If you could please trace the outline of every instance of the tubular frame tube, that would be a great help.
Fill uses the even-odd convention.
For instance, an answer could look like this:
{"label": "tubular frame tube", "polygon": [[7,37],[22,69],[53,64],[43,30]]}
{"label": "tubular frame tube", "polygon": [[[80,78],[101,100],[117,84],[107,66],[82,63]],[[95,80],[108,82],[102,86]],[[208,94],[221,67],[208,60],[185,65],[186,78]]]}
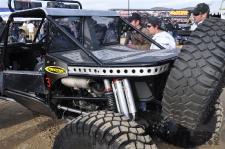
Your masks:
{"label": "tubular frame tube", "polygon": [[161,49],[166,49],[164,47],[154,40],[142,32],[138,29],[132,25],[125,19],[121,17],[120,16],[121,20],[122,20],[127,24],[129,24],[132,28],[143,36],[154,44]]}
{"label": "tubular frame tube", "polygon": [[90,57],[93,61],[97,63],[97,64],[102,66],[103,65],[101,61],[88,50],[76,39],[66,31],[66,30],[56,23],[54,19],[50,16],[46,16],[46,17],[53,25],[59,29],[59,31],[65,35],[73,42],[79,46],[84,53]]}
{"label": "tubular frame tube", "polygon": [[93,97],[94,98],[80,97],[71,97],[73,96],[69,97],[57,96],[53,96],[52,99],[55,100],[85,100],[89,101],[87,100],[92,101],[107,101],[107,98]]}
{"label": "tubular frame tube", "polygon": [[60,109],[71,112],[81,114],[88,114],[85,112],[83,112],[80,110],[69,108],[64,106],[58,105],[57,108]]}

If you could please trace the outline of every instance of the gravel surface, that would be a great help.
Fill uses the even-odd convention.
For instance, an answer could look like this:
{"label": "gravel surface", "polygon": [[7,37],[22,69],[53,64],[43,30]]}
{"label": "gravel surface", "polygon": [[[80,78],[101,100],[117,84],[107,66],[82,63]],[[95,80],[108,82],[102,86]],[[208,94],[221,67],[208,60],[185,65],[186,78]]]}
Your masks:
{"label": "gravel surface", "polygon": [[[0,149],[49,149],[52,147],[54,139],[56,135],[61,128],[65,126],[65,121],[59,120],[53,120],[47,117],[43,116],[35,115],[31,112],[22,106],[15,102],[10,101],[6,101],[0,100]],[[205,145],[197,147],[196,149],[225,149],[225,124],[222,130],[222,134],[220,142],[218,145]],[[159,140],[156,140],[159,149],[183,149],[172,145],[167,144]],[[225,92],[223,92],[221,98],[225,103]]]}

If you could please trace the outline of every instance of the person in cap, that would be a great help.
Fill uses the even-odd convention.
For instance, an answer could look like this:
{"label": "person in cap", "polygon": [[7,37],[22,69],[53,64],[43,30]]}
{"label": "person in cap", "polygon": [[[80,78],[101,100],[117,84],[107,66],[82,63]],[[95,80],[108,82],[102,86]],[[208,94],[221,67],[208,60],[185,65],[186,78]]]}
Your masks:
{"label": "person in cap", "polygon": [[130,23],[135,27],[139,29],[141,28],[141,16],[137,13],[132,13],[132,15],[129,19]]}
{"label": "person in cap", "polygon": [[199,25],[204,22],[205,19],[209,17],[209,13],[210,11],[209,6],[205,3],[199,3],[199,5],[198,3],[194,9],[193,8],[192,14],[193,12],[194,23],[191,27],[190,31],[191,29],[192,31],[196,29],[198,25]]}
{"label": "person in cap", "polygon": [[3,31],[5,24],[3,19],[0,15],[0,36]]}
{"label": "person in cap", "polygon": [[4,21],[2,17],[0,15],[0,23],[2,23]]}
{"label": "person in cap", "polygon": [[[148,21],[147,28],[150,34],[154,36],[151,38],[161,45],[166,49],[171,49],[176,48],[176,45],[175,40],[168,32],[164,31],[162,27],[161,28],[162,24],[162,23],[160,19],[156,17],[150,17]],[[160,49],[160,48],[152,43],[150,47],[150,49]]]}
{"label": "person in cap", "polygon": [[[131,42],[131,44],[129,44],[129,47],[141,50],[145,50],[149,49],[150,45],[150,42],[146,39],[139,33],[134,30],[129,33],[128,40],[132,41]],[[141,22],[141,16],[137,13],[133,13],[131,17],[129,19],[131,25],[138,29],[142,32],[147,35],[149,35],[148,30],[146,28],[142,27]]]}

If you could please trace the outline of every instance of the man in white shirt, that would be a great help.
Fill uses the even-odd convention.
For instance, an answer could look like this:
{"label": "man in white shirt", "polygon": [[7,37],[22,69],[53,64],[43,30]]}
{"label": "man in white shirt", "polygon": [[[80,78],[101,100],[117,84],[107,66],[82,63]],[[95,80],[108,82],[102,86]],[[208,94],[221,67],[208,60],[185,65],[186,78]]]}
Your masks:
{"label": "man in white shirt", "polygon": [[[166,49],[172,49],[176,48],[176,46],[175,39],[168,33],[162,29],[161,25],[162,23],[160,19],[156,17],[150,17],[148,21],[147,28],[150,34],[154,36],[153,37],[152,39],[154,40]],[[150,49],[160,49],[160,48],[152,43],[150,47]]]}
{"label": "man in white shirt", "polygon": [[194,8],[192,14],[193,12],[194,23],[191,27],[191,29],[189,30],[194,31],[197,27],[197,26],[201,24],[201,22],[202,24],[204,20],[209,17],[209,13],[210,11],[209,6],[205,3],[198,3],[200,4],[196,4],[198,5]]}

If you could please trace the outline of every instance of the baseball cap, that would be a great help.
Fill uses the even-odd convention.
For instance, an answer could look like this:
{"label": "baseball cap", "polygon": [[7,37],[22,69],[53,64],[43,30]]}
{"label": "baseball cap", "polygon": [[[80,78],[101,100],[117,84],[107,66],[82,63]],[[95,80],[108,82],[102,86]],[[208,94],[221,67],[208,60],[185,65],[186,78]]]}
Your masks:
{"label": "baseball cap", "polygon": [[160,27],[162,23],[160,19],[156,17],[153,16],[148,18],[148,23],[152,24],[154,26],[158,25]]}
{"label": "baseball cap", "polygon": [[192,12],[194,16],[196,16],[200,14],[208,13],[210,11],[209,6],[205,3],[201,3],[197,4],[197,5],[193,10]]}
{"label": "baseball cap", "polygon": [[133,16],[129,17],[129,20],[130,22],[134,20],[138,20],[141,21],[141,16],[137,13],[132,13],[132,15]]}

